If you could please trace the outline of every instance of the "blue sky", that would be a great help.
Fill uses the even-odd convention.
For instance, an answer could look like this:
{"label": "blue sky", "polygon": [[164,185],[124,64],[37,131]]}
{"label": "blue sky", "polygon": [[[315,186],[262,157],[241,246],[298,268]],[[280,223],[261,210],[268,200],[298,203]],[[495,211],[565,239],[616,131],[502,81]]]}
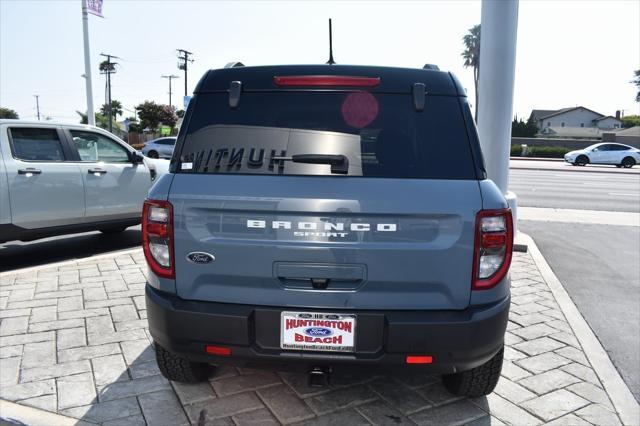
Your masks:
{"label": "blue sky", "polygon": [[[342,2],[270,2],[174,1],[104,0],[104,19],[90,15],[90,35],[94,98],[96,109],[104,102],[104,77],[97,72],[101,52],[113,54],[122,58],[112,82],[112,97],[121,101],[128,110],[146,99],[168,104],[168,83],[160,75],[175,74],[181,77],[174,81],[174,104],[178,105],[184,89],[183,73],[176,68],[176,48],[183,48],[195,53],[189,77],[189,92],[205,71],[239,59],[245,64],[324,63],[327,59],[327,18],[332,17],[334,24],[334,55],[338,63],[420,67],[425,63],[434,63],[457,74],[473,97],[472,71],[461,66],[462,37],[469,28],[480,21],[480,1]],[[614,114],[616,109],[624,109],[626,114],[639,114],[631,79],[634,69],[640,68],[640,1],[541,1],[521,0],[520,9],[514,113],[526,117],[532,108],[550,109],[582,105],[605,114]],[[40,95],[41,112],[58,120],[77,122],[76,110],[86,110],[80,0],[56,1],[0,0],[0,105],[17,110],[22,118],[35,118],[35,94]]]}

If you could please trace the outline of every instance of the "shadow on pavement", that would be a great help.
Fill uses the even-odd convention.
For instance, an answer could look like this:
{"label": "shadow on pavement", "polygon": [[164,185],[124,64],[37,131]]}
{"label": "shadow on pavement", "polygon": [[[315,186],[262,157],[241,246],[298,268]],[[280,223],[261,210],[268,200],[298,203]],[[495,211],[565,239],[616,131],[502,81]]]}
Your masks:
{"label": "shadow on pavement", "polygon": [[13,241],[0,244],[0,272],[22,268],[43,265],[54,262],[79,259],[99,254],[137,247],[141,244],[141,235],[140,226],[127,229],[121,233],[108,235],[98,232],[94,232],[61,236],[27,242]]}
{"label": "shadow on pavement", "polygon": [[[476,398],[473,405],[467,400],[449,394],[440,383],[440,376],[411,372],[388,375],[362,372],[354,373],[342,372],[333,376],[329,386],[318,388],[307,386],[307,374],[222,366],[213,370],[209,380],[202,383],[186,384],[171,382],[161,376],[156,364],[153,346],[143,341],[121,342],[124,353],[93,359],[94,370],[100,373],[94,377],[99,397],[86,401],[87,405],[61,410],[62,414],[98,424],[197,425],[257,425],[297,423],[322,424],[450,424],[463,419],[474,420],[476,425],[491,425],[490,408],[486,397]],[[85,373],[87,385],[92,387],[91,373]],[[74,379],[78,384],[84,380]]]}

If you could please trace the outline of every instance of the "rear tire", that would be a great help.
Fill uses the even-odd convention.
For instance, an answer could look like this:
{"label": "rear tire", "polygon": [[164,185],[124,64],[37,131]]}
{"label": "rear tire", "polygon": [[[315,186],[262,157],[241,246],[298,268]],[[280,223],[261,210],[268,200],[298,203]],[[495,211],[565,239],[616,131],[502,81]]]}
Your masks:
{"label": "rear tire", "polygon": [[153,150],[151,151],[149,151],[147,155],[149,158],[158,159],[159,157],[159,153]]}
{"label": "rear tire", "polygon": [[157,344],[154,344],[157,364],[163,376],[169,380],[186,383],[196,383],[206,381],[214,368],[207,363],[192,362],[168,351]]}
{"label": "rear tire", "polygon": [[630,157],[625,157],[622,161],[621,165],[625,168],[632,168],[636,163],[634,158]]}
{"label": "rear tire", "polygon": [[457,396],[472,397],[476,397],[490,394],[496,386],[500,377],[503,360],[504,348],[501,348],[499,352],[485,364],[467,371],[442,376],[443,383],[449,392]]}
{"label": "rear tire", "polygon": [[117,228],[110,228],[100,229],[99,231],[104,234],[110,235],[111,234],[115,234],[123,232],[128,228],[124,227],[119,227]]}
{"label": "rear tire", "polygon": [[588,164],[589,164],[589,159],[585,155],[581,155],[576,158],[575,163],[576,164],[579,166],[584,166]]}

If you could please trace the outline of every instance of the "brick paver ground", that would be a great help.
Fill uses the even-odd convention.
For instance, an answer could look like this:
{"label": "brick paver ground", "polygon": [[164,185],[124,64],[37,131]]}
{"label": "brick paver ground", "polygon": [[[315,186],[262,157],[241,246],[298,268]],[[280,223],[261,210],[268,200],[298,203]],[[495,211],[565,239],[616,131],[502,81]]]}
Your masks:
{"label": "brick paver ground", "polygon": [[512,306],[506,341],[504,374],[495,392],[487,397],[470,400],[453,397],[441,385],[438,376],[409,374],[396,376],[374,375],[334,376],[329,388],[307,388],[305,375],[229,368],[222,368],[208,383],[189,385],[168,382],[158,372],[147,329],[144,291],[146,267],[141,251],[10,274],[0,274],[0,398],[104,425],[259,424],[297,423],[324,425],[365,424],[473,424],[562,424],[571,425],[594,424],[619,425],[619,418],[548,287],[528,254],[515,254],[512,270]]}

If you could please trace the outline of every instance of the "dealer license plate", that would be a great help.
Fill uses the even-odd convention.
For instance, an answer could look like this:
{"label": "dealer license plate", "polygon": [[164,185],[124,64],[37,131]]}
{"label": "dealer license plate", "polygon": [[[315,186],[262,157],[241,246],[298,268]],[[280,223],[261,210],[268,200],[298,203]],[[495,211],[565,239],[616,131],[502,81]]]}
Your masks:
{"label": "dealer license plate", "polygon": [[323,351],[344,352],[355,352],[356,315],[347,314],[281,312],[281,348],[289,350]]}

